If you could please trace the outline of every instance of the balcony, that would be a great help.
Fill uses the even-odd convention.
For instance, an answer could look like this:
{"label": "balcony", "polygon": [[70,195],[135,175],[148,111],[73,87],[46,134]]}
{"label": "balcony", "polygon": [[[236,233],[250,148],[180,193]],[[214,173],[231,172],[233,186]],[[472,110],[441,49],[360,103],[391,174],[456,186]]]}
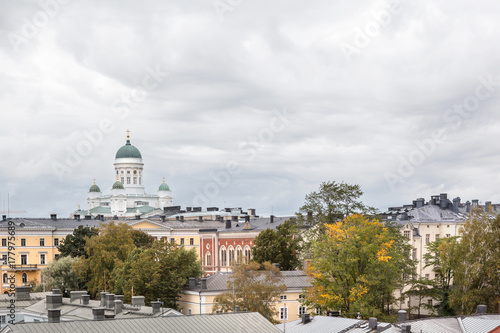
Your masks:
{"label": "balcony", "polygon": [[8,271],[12,270],[17,271],[33,271],[38,269],[37,266],[39,265],[35,264],[14,264],[10,265],[6,268],[4,270]]}

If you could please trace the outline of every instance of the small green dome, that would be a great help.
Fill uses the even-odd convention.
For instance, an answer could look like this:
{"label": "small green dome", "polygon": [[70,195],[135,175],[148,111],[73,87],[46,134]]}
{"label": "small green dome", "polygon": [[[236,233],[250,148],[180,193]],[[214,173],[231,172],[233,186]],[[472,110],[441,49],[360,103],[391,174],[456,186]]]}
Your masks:
{"label": "small green dome", "polygon": [[170,189],[168,185],[164,183],[162,183],[159,188],[158,191],[170,191]]}
{"label": "small green dome", "polygon": [[112,189],[124,189],[124,185],[119,181],[116,181],[113,185]]}
{"label": "small green dome", "polygon": [[98,192],[100,193],[101,191],[99,187],[95,184],[91,186],[89,190],[89,192]]}
{"label": "small green dome", "polygon": [[142,159],[142,156],[140,152],[135,146],[131,145],[130,140],[127,140],[126,144],[119,149],[116,154],[116,159],[123,158],[137,158]]}

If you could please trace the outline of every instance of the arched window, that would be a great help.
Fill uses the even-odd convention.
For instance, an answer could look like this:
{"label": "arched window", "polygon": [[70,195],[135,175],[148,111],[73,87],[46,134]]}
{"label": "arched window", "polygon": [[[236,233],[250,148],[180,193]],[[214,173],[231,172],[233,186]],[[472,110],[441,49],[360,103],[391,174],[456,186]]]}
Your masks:
{"label": "arched window", "polygon": [[231,245],[228,250],[228,265],[231,266],[233,265],[234,257],[234,249]]}
{"label": "arched window", "polygon": [[3,283],[6,284],[8,283],[8,277],[7,273],[4,273],[3,276]]}
{"label": "arched window", "polygon": [[249,262],[251,259],[251,248],[247,245],[246,244],[244,251],[245,259],[245,263],[249,263]]}
{"label": "arched window", "polygon": [[220,260],[221,266],[227,266],[227,252],[225,246],[222,246],[220,252]]}
{"label": "arched window", "polygon": [[242,259],[243,252],[241,246],[238,245],[236,249],[236,261],[237,263],[241,263]]}
{"label": "arched window", "polygon": [[206,257],[205,263],[206,261],[206,266],[211,266],[212,264],[212,262],[211,253],[207,251],[206,254],[205,259]]}
{"label": "arched window", "polygon": [[27,274],[25,273],[23,273],[22,276],[22,282],[23,284],[27,284],[28,282]]}

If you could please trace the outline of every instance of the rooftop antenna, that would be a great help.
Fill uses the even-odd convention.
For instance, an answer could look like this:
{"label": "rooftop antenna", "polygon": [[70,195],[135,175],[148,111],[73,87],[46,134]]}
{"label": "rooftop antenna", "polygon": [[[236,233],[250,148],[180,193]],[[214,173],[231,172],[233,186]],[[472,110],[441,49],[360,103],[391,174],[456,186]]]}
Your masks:
{"label": "rooftop antenna", "polygon": [[26,213],[26,210],[16,210],[10,211],[10,193],[8,193],[7,208],[7,210],[1,211],[0,210],[0,214],[7,214],[7,218],[10,218],[10,213],[22,214]]}

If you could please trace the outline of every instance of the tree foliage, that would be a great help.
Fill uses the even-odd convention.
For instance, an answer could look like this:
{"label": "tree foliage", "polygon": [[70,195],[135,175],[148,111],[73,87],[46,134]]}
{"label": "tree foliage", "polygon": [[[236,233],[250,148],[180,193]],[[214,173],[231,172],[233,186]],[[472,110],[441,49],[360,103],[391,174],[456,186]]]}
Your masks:
{"label": "tree foliage", "polygon": [[275,229],[277,230],[267,229],[261,232],[254,240],[254,246],[252,250],[253,260],[261,264],[265,262],[278,263],[281,270],[295,270],[301,266],[301,261],[298,255],[303,247],[301,246],[302,238],[298,235],[299,231],[297,227],[289,221],[286,221]]}
{"label": "tree foliage", "polygon": [[307,274],[312,277],[312,286],[308,288],[304,304],[324,310],[341,310],[347,316],[360,312],[363,317],[375,316],[389,312],[389,306],[395,302],[393,291],[403,284],[403,274],[410,275],[416,263],[409,258],[411,247],[402,235],[396,225],[388,224],[384,225],[377,220],[371,220],[361,215],[352,215],[339,222],[326,224],[326,232],[312,243],[312,257],[307,269]]}
{"label": "tree foliage", "polygon": [[136,249],[132,251],[117,273],[117,282],[115,285],[115,293],[124,294],[126,300],[130,301],[133,287],[134,294],[145,296],[146,302],[150,302],[158,298],[163,300],[166,306],[174,308],[176,299],[186,283],[189,277],[198,277],[202,275],[201,264],[197,257],[195,250],[187,250],[183,247],[168,243],[154,241],[152,245],[148,248]]}
{"label": "tree foliage", "polygon": [[67,256],[74,257],[87,256],[85,249],[86,240],[92,237],[97,235],[97,230],[93,227],[85,227],[81,225],[74,229],[73,234],[69,235],[63,240],[62,239],[58,249],[61,256]]}
{"label": "tree foliage", "polygon": [[273,303],[279,301],[281,294],[286,290],[286,286],[282,283],[280,270],[267,262],[260,264],[256,262],[249,262],[251,263],[233,266],[233,273],[228,281],[227,288],[229,290],[215,297],[215,305],[212,312],[222,311],[227,312],[233,311],[237,305],[243,311],[259,312],[270,321],[276,324],[277,310]]}
{"label": "tree foliage", "polygon": [[79,277],[77,272],[73,267],[82,259],[78,258],[72,258],[70,255],[65,257],[61,257],[57,260],[51,261],[42,271],[42,275],[45,285],[45,290],[60,289],[62,293],[67,293],[68,295],[70,291],[80,289]]}
{"label": "tree foliage", "polygon": [[[364,214],[366,215],[375,214],[376,209],[365,205],[359,199],[363,194],[360,185],[356,184],[340,183],[333,181],[328,181],[320,184],[319,190],[306,195],[304,205],[300,208],[297,214],[299,221],[305,225],[310,226],[319,223],[334,223],[343,219],[348,215],[359,214]],[[308,212],[312,212],[314,217],[308,217]]]}

